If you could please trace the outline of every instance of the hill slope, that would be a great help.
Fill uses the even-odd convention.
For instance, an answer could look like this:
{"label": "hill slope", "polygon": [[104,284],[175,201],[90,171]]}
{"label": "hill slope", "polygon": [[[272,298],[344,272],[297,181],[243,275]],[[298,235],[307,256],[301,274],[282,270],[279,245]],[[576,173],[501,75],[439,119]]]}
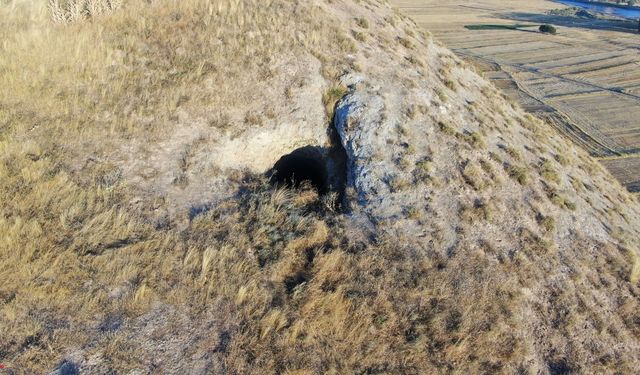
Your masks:
{"label": "hill slope", "polygon": [[[0,4],[0,246],[0,362],[16,373],[78,370],[89,373],[392,373],[635,373],[640,369],[639,254],[640,205],[600,165],[545,124],[524,113],[414,23],[381,1],[228,0],[130,1],[117,10],[74,22],[53,23],[47,7],[24,0]],[[308,169],[320,169],[332,193],[321,195],[308,188],[274,188],[262,175],[286,155],[302,155]]]}

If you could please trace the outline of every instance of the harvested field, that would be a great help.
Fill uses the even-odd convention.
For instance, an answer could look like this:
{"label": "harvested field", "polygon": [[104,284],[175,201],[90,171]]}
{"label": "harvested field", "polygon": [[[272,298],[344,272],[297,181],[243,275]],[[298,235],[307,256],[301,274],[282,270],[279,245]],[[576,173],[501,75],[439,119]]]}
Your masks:
{"label": "harvested field", "polygon": [[[392,0],[393,5],[412,16],[418,24],[430,31],[461,57],[472,63],[508,95],[530,112],[555,125],[558,129],[595,156],[603,160],[603,164],[631,191],[637,191],[640,178],[640,158],[619,158],[640,153],[640,126],[637,120],[640,116],[640,62],[638,58],[640,38],[635,32],[636,23],[615,20],[547,14],[550,10],[564,8],[561,4],[542,0],[505,2],[496,0],[482,0],[471,2],[447,0]],[[516,29],[508,26],[531,23],[556,25],[559,35],[552,36],[536,32],[534,28]],[[501,30],[494,25],[506,25]],[[484,29],[478,25],[493,26]]]}
{"label": "harvested field", "polygon": [[602,162],[613,174],[617,176],[622,183],[632,192],[636,193],[640,193],[640,178],[638,175],[638,171],[640,171],[640,157],[633,156],[635,157],[629,157],[606,160],[602,160]]}

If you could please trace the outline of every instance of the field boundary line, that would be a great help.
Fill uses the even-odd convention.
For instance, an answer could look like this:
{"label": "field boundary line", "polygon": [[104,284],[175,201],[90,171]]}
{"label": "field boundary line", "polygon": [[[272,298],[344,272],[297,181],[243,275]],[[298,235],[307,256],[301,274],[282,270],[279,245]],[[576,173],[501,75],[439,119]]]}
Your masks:
{"label": "field boundary line", "polygon": [[[587,147],[595,150],[600,149],[603,151],[597,152],[603,155],[594,155],[597,157],[603,157],[607,154],[613,154],[610,156],[621,156],[621,153],[604,144],[587,132],[580,126],[571,120],[570,117],[555,107],[535,96],[518,81],[510,72],[503,68],[503,64],[488,58],[480,56],[459,49],[454,51],[458,54],[480,60],[496,66],[509,77],[512,82],[517,86],[518,90],[524,93],[534,100],[547,107],[553,109],[553,113],[559,117],[568,129],[573,130],[583,136],[584,138],[577,135],[573,135],[569,132],[561,127],[559,129],[563,134],[578,144],[583,143],[587,144],[591,143],[592,147]],[[521,67],[513,66],[509,64],[505,64],[517,70],[521,70]],[[525,71],[536,74],[545,74],[535,71],[530,71],[525,69]]]}

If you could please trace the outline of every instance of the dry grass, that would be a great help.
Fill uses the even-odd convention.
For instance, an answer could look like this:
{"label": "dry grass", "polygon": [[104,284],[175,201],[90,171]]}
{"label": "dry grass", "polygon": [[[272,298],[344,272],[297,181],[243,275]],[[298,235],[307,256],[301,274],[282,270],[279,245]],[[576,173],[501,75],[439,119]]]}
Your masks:
{"label": "dry grass", "polygon": [[[139,137],[150,142],[170,132],[175,125],[176,112],[187,107],[214,127],[228,127],[232,119],[208,108],[240,108],[257,95],[248,83],[270,79],[266,67],[273,63],[273,56],[290,57],[299,53],[332,50],[339,30],[321,16],[317,7],[293,17],[295,4],[272,0],[269,7],[258,1],[218,1],[192,0],[159,2],[129,1],[120,9],[115,1],[51,1],[49,5],[36,2],[0,3],[0,131],[0,254],[2,261],[0,360],[6,365],[36,373],[53,369],[67,346],[101,342],[100,323],[114,314],[127,320],[147,312],[158,299],[182,309],[201,311],[209,298],[220,299],[219,287],[235,295],[250,277],[239,272],[237,284],[225,275],[237,268],[245,271],[246,261],[237,262],[235,248],[197,242],[195,234],[188,242],[166,220],[149,221],[155,206],[132,211],[126,204],[135,198],[135,189],[124,182],[121,170],[100,162],[90,163],[78,175],[73,171],[75,155],[92,146],[107,152],[119,141]],[[146,360],[130,357],[131,340],[119,336],[120,344],[110,344],[104,355],[122,371]],[[282,231],[282,206],[268,203],[260,207],[261,218]],[[264,328],[261,337],[280,330],[281,319],[274,312],[256,315]],[[265,248],[258,252],[258,264],[278,257],[281,250]],[[260,115],[248,111],[245,126],[260,126]],[[301,251],[317,244],[303,242],[286,251]],[[189,154],[181,156],[182,171],[189,169]],[[175,178],[180,187],[188,183],[184,174]],[[296,232],[310,221],[296,221]],[[323,66],[331,68],[333,59],[326,59]],[[253,302],[261,296],[247,292]],[[226,264],[220,254],[231,256]],[[247,230],[262,232],[252,225]],[[257,241],[269,241],[257,235]]]}
{"label": "dry grass", "polygon": [[545,181],[550,182],[554,182],[552,183],[558,184],[560,183],[560,179],[558,174],[555,168],[551,162],[547,160],[542,163],[541,170],[541,175]]}
{"label": "dry grass", "polygon": [[[425,223],[423,237],[406,237],[364,228],[348,216],[335,212],[331,200],[310,190],[275,190],[263,179],[240,173],[234,197],[197,211],[183,227],[160,213],[170,205],[163,196],[137,207],[140,193],[119,166],[101,161],[118,143],[131,139],[152,143],[181,124],[176,119],[187,109],[215,131],[258,126],[266,119],[245,108],[265,93],[256,93],[255,84],[270,82],[274,59],[313,55],[321,61],[330,89],[324,99],[329,108],[345,92],[334,84],[345,55],[353,52],[353,42],[319,5],[329,4],[292,1],[131,1],[119,9],[81,22],[53,23],[45,3],[13,2],[0,5],[0,233],[0,362],[17,372],[46,373],[56,368],[65,356],[76,364],[94,363],[84,372],[101,373],[157,372],[194,373],[204,368],[213,373],[297,374],[408,373],[491,373],[544,372],[559,363],[576,372],[634,372],[638,359],[622,344],[635,343],[640,335],[638,297],[639,264],[634,239],[623,249],[572,233],[570,252],[558,253],[551,234],[567,224],[567,213],[527,220],[523,207],[504,207],[501,191],[492,191],[493,174],[508,173],[483,162],[469,164],[461,171],[482,198],[458,197],[465,180],[458,175],[442,177],[442,160],[416,155],[415,176],[426,182],[436,175],[445,182],[433,195],[445,195],[454,215],[447,217],[427,205],[406,208],[407,217]],[[442,122],[439,126],[448,143],[477,152],[490,147],[496,165],[503,163],[491,137],[460,133],[456,124]],[[174,156],[181,172],[192,169],[193,148]],[[389,182],[393,190],[412,192],[413,183],[401,175]],[[218,109],[242,108],[241,116],[235,120]],[[418,42],[403,38],[402,48],[418,48]],[[568,270],[562,277],[549,279],[550,270]],[[504,237],[508,247],[494,240],[496,233]],[[507,152],[513,159],[525,159],[519,152]],[[546,333],[542,338],[533,337],[533,329]],[[605,291],[610,300],[593,291]]]}
{"label": "dry grass", "polygon": [[[83,212],[87,217],[68,217],[63,221],[30,215],[29,222],[2,222],[4,270],[3,301],[2,357],[12,365],[42,371],[56,364],[61,350],[72,345],[92,345],[88,353],[101,353],[109,359],[112,371],[126,372],[149,363],[155,356],[137,336],[118,336],[118,346],[108,349],[108,338],[99,334],[100,327],[115,316],[128,322],[144,313],[154,314],[153,300],[192,311],[190,326],[199,326],[208,320],[208,306],[215,306],[216,316],[225,316],[227,331],[210,332],[198,340],[198,348],[214,348],[225,334],[231,337],[223,357],[229,372],[244,372],[259,368],[268,374],[281,367],[316,372],[338,371],[357,372],[383,367],[398,372],[440,368],[442,362],[454,361],[469,350],[477,352],[478,358],[491,355],[496,363],[515,360],[525,354],[516,346],[496,352],[486,352],[496,340],[518,341],[507,328],[515,322],[509,310],[515,307],[512,297],[497,300],[483,290],[495,275],[491,265],[452,259],[447,265],[459,272],[442,274],[440,257],[413,254],[390,240],[374,244],[344,235],[340,219],[323,213],[308,213],[318,200],[301,199],[298,192],[262,190],[260,182],[250,188],[253,193],[228,202],[195,219],[190,229],[179,236],[172,231],[156,231],[125,212],[109,209],[109,199],[118,200],[118,193],[99,195],[79,187],[67,180],[57,180],[49,187],[91,200],[92,210]],[[26,203],[20,198],[12,209],[16,217],[23,214],[18,207],[47,204],[48,200],[35,192]],[[71,213],[77,203],[71,199],[55,209]],[[179,331],[168,329],[161,337],[185,340]],[[472,298],[474,309],[459,309]],[[165,329],[161,321],[152,323],[156,330]],[[65,244],[64,238],[74,238],[71,246]],[[388,343],[371,348],[370,342]],[[140,357],[129,356],[134,347]],[[50,316],[67,317],[51,322]],[[451,280],[443,284],[442,275]],[[10,251],[18,246],[23,252]]]}
{"label": "dry grass", "polygon": [[369,28],[369,23],[367,19],[362,17],[356,19],[356,23],[360,28],[367,29]]}
{"label": "dry grass", "polygon": [[462,175],[466,182],[472,186],[476,190],[483,190],[487,186],[488,182],[485,180],[484,175],[482,168],[475,164],[471,162],[467,162],[462,171]]}
{"label": "dry grass", "polygon": [[[178,109],[191,108],[206,121],[214,121],[218,111],[203,111],[202,108],[237,108],[252,101],[257,95],[248,83],[269,80],[268,66],[273,65],[273,55],[287,59],[305,51],[327,51],[335,39],[345,38],[335,27],[317,19],[322,12],[317,9],[299,18],[289,16],[291,5],[275,2],[270,9],[256,6],[254,1],[228,1],[216,2],[204,0],[162,2],[131,1],[120,11],[101,16],[99,22],[80,22],[58,27],[50,21],[47,6],[19,3],[13,6],[3,6],[2,36],[5,43],[0,63],[2,67],[0,97],[3,103],[28,116],[38,113],[48,116],[31,122],[53,121],[62,125],[55,131],[66,132],[103,132],[128,136],[137,132],[162,133],[171,125]],[[333,58],[325,59],[325,67],[332,70]],[[155,121],[148,122],[151,113]],[[305,35],[304,40],[299,40],[299,35]],[[24,24],[25,19],[34,20]]]}
{"label": "dry grass", "polygon": [[526,185],[529,181],[529,176],[527,168],[521,166],[513,165],[507,165],[505,168],[509,174],[509,176],[515,180],[520,184],[522,185]]}
{"label": "dry grass", "polygon": [[323,96],[323,102],[325,106],[325,110],[329,119],[333,118],[333,115],[336,104],[347,92],[347,88],[342,86],[334,86],[326,91]]}
{"label": "dry grass", "polygon": [[60,23],[65,23],[82,21],[91,18],[110,13],[120,8],[123,0],[49,0],[48,5],[53,20]]}

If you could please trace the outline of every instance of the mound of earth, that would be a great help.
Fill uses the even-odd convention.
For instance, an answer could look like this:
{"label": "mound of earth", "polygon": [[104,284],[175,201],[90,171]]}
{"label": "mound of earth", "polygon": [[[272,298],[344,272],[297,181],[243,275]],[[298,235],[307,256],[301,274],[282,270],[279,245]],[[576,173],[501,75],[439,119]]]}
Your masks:
{"label": "mound of earth", "polygon": [[50,9],[37,2],[5,1],[0,6],[0,266],[0,361],[10,372],[99,373],[363,374],[380,373],[637,373],[640,368],[640,203],[597,162],[545,123],[527,114],[410,19],[378,0],[219,0],[131,0],[120,7],[70,8],[61,3]]}

